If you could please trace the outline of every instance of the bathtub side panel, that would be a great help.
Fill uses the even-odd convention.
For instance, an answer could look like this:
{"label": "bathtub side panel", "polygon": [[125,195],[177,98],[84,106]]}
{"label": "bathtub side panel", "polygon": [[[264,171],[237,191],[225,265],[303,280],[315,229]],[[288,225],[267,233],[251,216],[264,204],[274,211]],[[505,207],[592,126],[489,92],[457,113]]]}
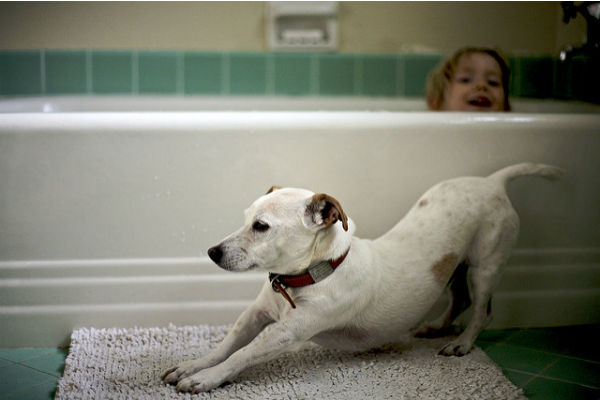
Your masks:
{"label": "bathtub side panel", "polygon": [[[443,179],[466,175],[486,175],[509,164],[525,161],[551,163],[565,168],[566,176],[556,183],[526,176],[508,185],[509,196],[521,218],[521,233],[493,306],[496,312],[492,327],[547,326],[600,321],[600,207],[596,206],[600,195],[600,115],[523,115],[484,116],[467,114],[328,112],[196,112],[190,113],[0,114],[0,323],[8,328],[0,338],[4,346],[56,345],[64,343],[72,329],[83,326],[154,326],[167,324],[230,323],[253,298],[265,280],[261,275],[235,276],[220,271],[205,256],[205,251],[241,225],[244,209],[272,185],[303,187],[335,196],[358,227],[357,236],[375,238],[396,224],[425,190]],[[568,304],[577,304],[578,313],[569,312]]]}
{"label": "bathtub side panel", "polygon": [[[526,160],[560,165],[568,171],[565,180],[551,184],[538,179],[524,178],[509,186],[510,195],[523,220],[520,247],[587,247],[599,245],[595,232],[600,220],[600,210],[594,203],[598,196],[600,134],[594,124],[599,117],[566,120],[518,122],[443,120],[439,123],[404,121],[401,114],[386,123],[377,123],[376,115],[365,115],[362,125],[341,114],[338,124],[322,121],[327,126],[319,128],[320,113],[297,113],[294,118],[314,120],[312,126],[290,120],[282,126],[232,120],[232,127],[211,128],[200,113],[186,125],[177,127],[177,115],[168,114],[158,127],[142,114],[122,127],[105,122],[109,129],[78,121],[76,115],[66,115],[67,120],[58,124],[54,117],[42,127],[28,129],[26,122],[12,128],[10,123],[0,124],[0,178],[3,184],[0,218],[0,253],[3,260],[198,256],[241,223],[243,209],[273,184],[302,187],[327,192],[339,199],[357,224],[359,237],[376,237],[391,227],[426,189],[441,180],[462,175],[486,175],[503,166]],[[243,119],[244,112],[234,116]]]}

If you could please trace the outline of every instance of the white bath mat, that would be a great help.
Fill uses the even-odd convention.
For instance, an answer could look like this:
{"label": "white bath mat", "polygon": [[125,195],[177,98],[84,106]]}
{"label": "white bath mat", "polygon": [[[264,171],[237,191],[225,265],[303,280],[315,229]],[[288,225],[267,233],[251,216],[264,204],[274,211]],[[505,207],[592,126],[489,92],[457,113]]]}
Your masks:
{"label": "white bath mat", "polygon": [[307,399],[503,399],[525,399],[523,392],[504,377],[500,369],[478,347],[462,358],[437,356],[437,352],[448,339],[419,339],[403,345],[390,346],[374,351],[359,353],[347,353],[329,350],[310,344],[297,352],[284,354],[271,362],[247,369],[231,383],[207,393],[195,395],[177,393],[174,387],[164,385],[159,379],[163,371],[175,364],[207,352],[223,339],[230,326],[208,326],[178,327],[171,325],[165,328],[106,329],[81,329],[73,332],[64,374],[58,385],[56,399]]}

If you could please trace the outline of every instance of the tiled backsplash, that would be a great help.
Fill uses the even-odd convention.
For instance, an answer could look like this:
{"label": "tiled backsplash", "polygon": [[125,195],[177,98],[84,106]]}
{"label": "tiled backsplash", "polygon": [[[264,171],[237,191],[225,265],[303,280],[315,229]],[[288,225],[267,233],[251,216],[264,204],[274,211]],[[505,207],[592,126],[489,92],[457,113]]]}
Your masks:
{"label": "tiled backsplash", "polygon": [[[40,50],[36,51],[0,51],[0,95],[108,94],[268,95],[384,96],[424,97],[426,76],[442,59],[443,55],[423,55],[407,54],[389,55],[329,53],[272,53],[147,51]],[[511,83],[511,95],[516,97],[561,98],[598,101],[598,95],[587,90],[590,85],[585,80],[577,87],[579,73],[590,69],[589,60],[577,60],[568,66],[561,65],[557,60],[547,57],[509,57],[512,72]]]}

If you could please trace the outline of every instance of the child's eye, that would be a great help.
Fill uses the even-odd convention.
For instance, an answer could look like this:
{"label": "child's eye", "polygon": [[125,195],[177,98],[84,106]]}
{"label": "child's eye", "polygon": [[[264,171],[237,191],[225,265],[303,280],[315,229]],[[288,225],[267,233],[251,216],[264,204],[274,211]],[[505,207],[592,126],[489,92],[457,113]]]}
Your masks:
{"label": "child's eye", "polygon": [[499,81],[495,80],[488,80],[488,84],[491,86],[496,87],[500,85]]}
{"label": "child's eye", "polygon": [[457,76],[456,78],[456,82],[461,83],[469,83],[471,80],[469,76]]}

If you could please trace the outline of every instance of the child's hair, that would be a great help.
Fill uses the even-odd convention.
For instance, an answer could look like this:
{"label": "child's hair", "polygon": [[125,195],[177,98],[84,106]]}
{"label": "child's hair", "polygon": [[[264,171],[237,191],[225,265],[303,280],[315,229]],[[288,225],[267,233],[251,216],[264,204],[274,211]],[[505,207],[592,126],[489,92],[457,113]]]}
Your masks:
{"label": "child's hair", "polygon": [[445,91],[449,83],[453,79],[456,68],[461,57],[475,53],[482,53],[491,56],[499,64],[502,75],[501,79],[504,92],[504,111],[510,111],[511,107],[509,101],[509,88],[510,70],[508,64],[499,51],[491,48],[483,47],[464,47],[457,51],[434,69],[428,77],[426,91],[427,103],[430,109],[435,110],[440,110],[443,104]]}

